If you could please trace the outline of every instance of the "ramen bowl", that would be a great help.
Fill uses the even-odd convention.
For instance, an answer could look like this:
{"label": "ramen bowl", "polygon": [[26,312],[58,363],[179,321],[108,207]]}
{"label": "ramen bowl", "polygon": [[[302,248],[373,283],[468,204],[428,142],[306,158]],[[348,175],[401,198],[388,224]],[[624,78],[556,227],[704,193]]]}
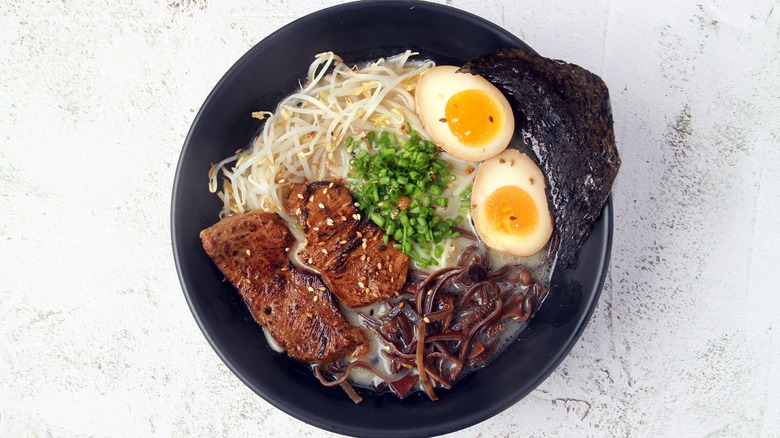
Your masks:
{"label": "ramen bowl", "polygon": [[347,435],[398,436],[429,436],[451,432],[487,420],[527,396],[556,368],[578,340],[595,307],[603,285],[609,261],[612,231],[612,206],[610,197],[574,265],[553,270],[548,297],[516,340],[484,368],[459,380],[451,390],[437,389],[438,401],[432,402],[420,391],[402,400],[390,392],[382,395],[362,390],[363,402],[357,405],[339,388],[321,386],[309,367],[273,350],[235,289],[229,284],[201,247],[199,231],[217,222],[222,202],[207,189],[209,166],[233,154],[236,149],[247,146],[263,124],[250,116],[253,111],[274,109],[282,98],[296,90],[315,54],[332,50],[350,64],[398,54],[409,49],[440,64],[461,65],[470,58],[497,48],[530,48],[511,33],[475,15],[442,5],[404,1],[363,1],[325,9],[294,21],[258,43],[233,65],[207,97],[195,119],[184,144],[176,172],[172,197],[171,222],[174,258],[186,300],[205,337],[230,370],[263,399],[292,416],[320,428]]}

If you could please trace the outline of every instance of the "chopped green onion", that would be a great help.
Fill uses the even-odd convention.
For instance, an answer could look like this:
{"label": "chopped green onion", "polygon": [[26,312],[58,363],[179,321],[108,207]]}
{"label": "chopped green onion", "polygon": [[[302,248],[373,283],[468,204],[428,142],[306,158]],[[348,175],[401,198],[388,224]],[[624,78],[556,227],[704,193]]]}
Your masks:
{"label": "chopped green onion", "polygon": [[380,227],[380,228],[384,226],[385,222],[384,218],[377,213],[376,212],[372,212],[369,216],[372,221],[378,226]]}
{"label": "chopped green onion", "polygon": [[[444,220],[435,209],[449,206],[449,199],[442,196],[448,184],[457,179],[449,169],[449,164],[438,156],[438,149],[434,143],[423,139],[407,125],[410,135],[399,137],[393,131],[369,132],[362,138],[346,138],[345,146],[354,148],[354,157],[350,162],[349,177],[354,180],[352,187],[364,215],[385,231],[384,242],[394,241],[393,245],[411,257],[422,267],[438,264],[437,260],[443,253],[443,247],[437,244],[445,237],[449,237],[456,233],[452,228],[461,222],[462,218]],[[460,194],[459,205],[460,209],[469,207],[470,186]]]}

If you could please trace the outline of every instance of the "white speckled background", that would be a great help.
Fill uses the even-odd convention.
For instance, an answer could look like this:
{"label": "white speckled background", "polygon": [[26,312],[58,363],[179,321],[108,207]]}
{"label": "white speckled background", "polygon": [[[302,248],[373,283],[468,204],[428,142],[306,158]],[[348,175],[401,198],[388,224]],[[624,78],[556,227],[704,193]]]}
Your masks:
{"label": "white speckled background", "polygon": [[[245,0],[226,2],[199,0],[107,2],[1,0],[0,5],[0,259],[0,436],[321,436],[325,433],[279,412],[244,386],[220,361],[198,329],[184,300],[173,264],[169,234],[170,192],[178,154],[197,110],[222,74],[249,48],[284,23],[339,1]],[[535,392],[500,415],[452,436],[780,436],[780,31],[780,3],[771,0],[643,1],[449,0],[445,3],[482,15],[514,33],[544,55],[580,64],[602,76],[611,90],[617,140],[624,163],[614,190],[615,226],[612,266],[600,303],[580,341],[558,369]]]}

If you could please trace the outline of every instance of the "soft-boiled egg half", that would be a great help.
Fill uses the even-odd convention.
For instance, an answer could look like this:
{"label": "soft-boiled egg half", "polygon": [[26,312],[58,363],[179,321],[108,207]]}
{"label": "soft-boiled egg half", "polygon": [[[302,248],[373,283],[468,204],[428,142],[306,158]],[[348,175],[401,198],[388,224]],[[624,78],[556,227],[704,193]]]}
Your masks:
{"label": "soft-boiled egg half", "polygon": [[550,239],[553,229],[553,224],[546,197],[544,175],[536,164],[526,155],[515,149],[508,149],[498,155],[482,163],[477,172],[473,185],[471,197],[471,215],[478,235],[488,247],[519,256],[530,256],[542,249]]}
{"label": "soft-boiled egg half", "polygon": [[514,119],[511,107],[502,93],[482,76],[455,72],[460,68],[453,66],[437,66],[425,72],[418,81],[415,93],[417,111],[426,130],[437,144],[448,153],[458,158],[469,161],[482,161],[498,154],[506,148],[512,137],[514,130]]}

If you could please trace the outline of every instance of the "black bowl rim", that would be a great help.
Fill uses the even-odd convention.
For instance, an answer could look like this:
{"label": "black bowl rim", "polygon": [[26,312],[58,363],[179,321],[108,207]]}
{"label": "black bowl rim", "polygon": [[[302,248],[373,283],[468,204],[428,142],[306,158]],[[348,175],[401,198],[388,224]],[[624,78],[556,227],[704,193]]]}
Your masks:
{"label": "black bowl rim", "polygon": [[456,431],[476,424],[492,417],[507,409],[529,394],[555,370],[570,352],[584,331],[596,307],[605,283],[611,257],[614,219],[612,194],[608,197],[601,215],[606,221],[606,235],[602,244],[603,256],[599,264],[601,270],[589,296],[590,300],[583,304],[586,309],[581,318],[581,322],[565,342],[557,350],[557,354],[526,388],[484,410],[474,412],[441,424],[415,426],[404,431],[395,430],[391,435],[375,429],[370,430],[323,421],[299,412],[293,404],[283,402],[272,397],[242,374],[226,357],[220,346],[209,336],[201,316],[197,313],[183,274],[183,263],[176,237],[176,202],[180,179],[180,170],[185,161],[191,137],[204,111],[243,63],[256,51],[273,44],[293,28],[317,19],[321,14],[339,12],[367,5],[385,5],[427,8],[439,13],[450,14],[479,26],[484,27],[515,41],[521,46],[528,47],[524,42],[498,25],[471,13],[450,6],[413,0],[365,0],[346,3],[318,10],[291,22],[270,34],[242,55],[220,79],[204,101],[193,121],[182,148],[173,182],[170,214],[172,247],[177,274],[190,310],[199,328],[219,358],[244,384],[273,406],[294,417],[316,427],[336,433],[355,435],[391,436],[396,434],[420,436],[439,435]]}

